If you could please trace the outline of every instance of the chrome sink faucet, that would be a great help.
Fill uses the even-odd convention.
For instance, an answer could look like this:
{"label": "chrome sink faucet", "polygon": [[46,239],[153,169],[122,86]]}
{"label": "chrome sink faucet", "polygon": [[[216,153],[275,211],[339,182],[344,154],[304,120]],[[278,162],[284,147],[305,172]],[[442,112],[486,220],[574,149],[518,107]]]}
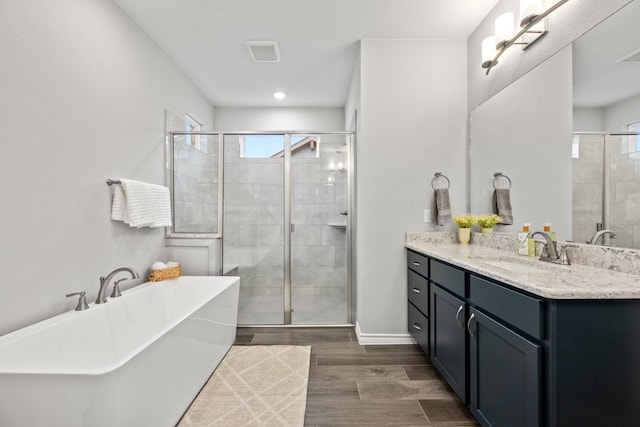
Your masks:
{"label": "chrome sink faucet", "polygon": [[556,242],[552,240],[550,236],[546,233],[542,231],[530,232],[528,237],[532,238],[536,235],[542,236],[545,240],[544,246],[545,248],[542,253],[539,259],[542,261],[554,262],[555,263],[560,263],[560,257],[557,250],[556,246]]}
{"label": "chrome sink faucet", "polygon": [[616,233],[611,230],[605,229],[604,230],[600,230],[595,232],[591,239],[587,242],[588,244],[595,245],[600,237],[603,237],[603,244],[604,242],[604,236],[608,234],[610,235],[610,238],[617,238],[617,237]]}
{"label": "chrome sink faucet", "polygon": [[140,277],[138,273],[132,268],[128,267],[122,267],[116,269],[110,273],[106,277],[101,275],[100,280],[100,286],[98,295],[96,299],[95,304],[101,304],[107,302],[107,291],[108,285],[115,275],[121,272],[129,272],[134,280]]}

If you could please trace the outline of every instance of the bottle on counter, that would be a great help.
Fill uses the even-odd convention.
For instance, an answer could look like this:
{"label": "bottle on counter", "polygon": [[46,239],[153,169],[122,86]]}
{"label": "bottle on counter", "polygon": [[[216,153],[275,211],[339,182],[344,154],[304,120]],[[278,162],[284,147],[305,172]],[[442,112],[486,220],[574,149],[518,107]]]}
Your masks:
{"label": "bottle on counter", "polygon": [[555,232],[554,233],[551,229],[551,223],[545,223],[543,227],[543,231],[548,234],[553,241],[556,241],[556,237]]}
{"label": "bottle on counter", "polygon": [[522,227],[522,231],[518,233],[518,254],[525,256],[535,256],[535,244],[534,239],[529,237],[531,223],[524,223]]}

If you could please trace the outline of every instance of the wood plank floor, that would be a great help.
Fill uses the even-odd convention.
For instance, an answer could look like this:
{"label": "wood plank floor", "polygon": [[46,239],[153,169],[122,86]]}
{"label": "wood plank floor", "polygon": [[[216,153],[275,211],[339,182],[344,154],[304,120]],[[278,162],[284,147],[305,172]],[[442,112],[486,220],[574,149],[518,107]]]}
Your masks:
{"label": "wood plank floor", "polygon": [[237,330],[236,345],[265,345],[274,344],[311,346],[311,362],[308,389],[305,426],[445,426],[449,427],[478,425],[463,404],[431,365],[428,359],[417,345],[369,346],[359,346],[353,327],[319,328],[241,328]]}

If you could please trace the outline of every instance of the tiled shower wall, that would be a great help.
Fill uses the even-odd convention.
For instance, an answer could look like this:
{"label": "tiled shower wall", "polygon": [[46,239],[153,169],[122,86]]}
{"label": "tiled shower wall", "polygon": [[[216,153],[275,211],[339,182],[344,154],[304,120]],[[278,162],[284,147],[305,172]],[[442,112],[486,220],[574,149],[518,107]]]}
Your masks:
{"label": "tiled shower wall", "polygon": [[[610,214],[608,228],[616,233],[617,239],[610,239],[610,244],[616,246],[640,248],[640,158],[630,156],[627,149],[628,142],[626,137],[614,136],[606,136],[606,147],[610,158],[609,203]],[[596,223],[602,222],[602,177],[603,157],[602,152],[603,136],[581,136],[580,138],[580,157],[573,160],[573,240],[581,243],[590,239],[596,230]]]}
{"label": "tiled shower wall", "polygon": [[573,221],[572,240],[583,244],[590,239],[596,230],[596,224],[602,222],[602,194],[603,156],[602,152],[603,142],[602,136],[595,136],[581,135],[579,141],[579,158],[573,158],[573,205]]}
{"label": "tiled shower wall", "polygon": [[[284,162],[282,158],[240,159],[240,148],[237,136],[225,136],[225,157],[223,255],[226,266],[237,265],[237,273],[241,278],[239,324],[279,324],[283,322],[284,244]],[[321,158],[297,157],[292,160],[291,174],[292,178],[292,223],[296,225],[292,237],[292,302],[294,323],[346,323],[346,289],[347,285],[346,240],[346,217],[339,214],[347,208],[346,171],[329,171],[329,162],[346,164],[346,151],[339,153],[338,144],[320,144]]]}

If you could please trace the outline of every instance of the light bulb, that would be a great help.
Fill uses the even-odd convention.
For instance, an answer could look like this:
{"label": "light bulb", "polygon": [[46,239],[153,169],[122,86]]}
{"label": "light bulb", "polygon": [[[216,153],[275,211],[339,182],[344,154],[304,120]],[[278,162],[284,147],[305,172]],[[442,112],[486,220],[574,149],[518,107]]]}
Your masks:
{"label": "light bulb", "polygon": [[543,12],[543,0],[520,0],[520,12],[519,16],[520,20],[520,26],[524,27]]}
{"label": "light bulb", "polygon": [[496,49],[495,36],[489,36],[483,40],[482,45],[482,67],[487,68],[491,67],[497,64],[497,61],[494,61],[497,52]]}
{"label": "light bulb", "polygon": [[497,17],[495,21],[495,31],[496,49],[500,49],[506,46],[509,41],[513,36],[515,32],[514,25],[514,14],[511,12],[506,12]]}

